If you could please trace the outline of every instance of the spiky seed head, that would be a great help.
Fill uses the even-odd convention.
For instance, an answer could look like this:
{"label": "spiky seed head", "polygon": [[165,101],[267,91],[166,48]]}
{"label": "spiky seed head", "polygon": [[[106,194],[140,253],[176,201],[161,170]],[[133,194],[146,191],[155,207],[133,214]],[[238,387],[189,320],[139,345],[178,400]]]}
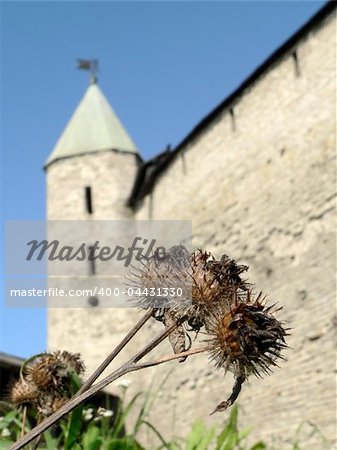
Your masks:
{"label": "spiky seed head", "polygon": [[38,396],[36,408],[38,413],[39,414],[44,417],[48,417],[49,416],[54,412],[53,408],[53,404],[55,400],[56,396],[55,395],[55,391],[52,389],[48,391],[45,391]]}
{"label": "spiky seed head", "polygon": [[172,289],[173,293],[169,292],[166,297],[148,296],[138,296],[134,299],[138,307],[145,308],[152,307],[169,309],[176,318],[186,317],[191,328],[198,331],[203,325],[207,325],[207,318],[212,311],[218,313],[223,311],[223,307],[230,309],[233,296],[248,289],[248,284],[240,278],[240,274],[249,268],[245,266],[239,266],[225,254],[220,261],[216,261],[212,254],[206,251],[198,250],[191,254],[184,246],[180,245],[170,248],[164,255],[160,255],[156,252],[146,262],[142,261],[140,268],[136,269],[129,278],[133,286],[144,292],[154,287],[157,292]]}
{"label": "spiky seed head", "polygon": [[44,417],[48,417],[63,406],[67,402],[71,396],[70,393],[63,392],[53,389],[48,389],[50,390],[41,392],[37,400],[36,404],[36,408],[39,414]]}
{"label": "spiky seed head", "polygon": [[27,381],[36,385],[38,389],[46,389],[52,386],[56,387],[61,383],[63,379],[69,376],[72,371],[74,371],[79,375],[84,372],[84,364],[79,354],[75,354],[65,351],[57,351],[52,353],[47,353],[38,356],[30,361],[24,368],[24,376]]}
{"label": "spiky seed head", "polygon": [[56,372],[59,378],[67,377],[73,370],[77,375],[81,375],[84,372],[85,368],[84,364],[81,358],[79,352],[74,354],[67,351],[57,351],[52,354],[58,360],[58,366]]}
{"label": "spiky seed head", "polygon": [[45,389],[49,386],[54,385],[58,382],[57,381],[55,374],[56,369],[58,365],[57,360],[54,355],[46,353],[35,358],[30,361],[24,368],[24,375],[27,382],[31,383],[36,385],[38,389]]}
{"label": "spiky seed head", "polygon": [[287,346],[285,342],[286,331],[283,327],[283,324],[275,318],[272,311],[272,307],[266,307],[265,301],[260,294],[256,300],[253,300],[251,293],[247,291],[247,296],[246,301],[240,301],[229,311],[220,317],[213,316],[210,322],[208,343],[211,357],[215,362],[217,367],[232,371],[237,377],[240,376],[246,378],[251,374],[258,376],[269,373],[273,366],[277,366],[276,360],[280,358],[283,359],[281,352]]}
{"label": "spiky seed head", "polygon": [[186,286],[182,296],[173,298],[170,303],[170,307],[173,314],[179,317],[187,316],[190,327],[196,331],[205,325],[207,330],[208,322],[208,317],[213,314],[218,315],[230,309],[233,301],[233,297],[238,297],[248,289],[248,283],[240,278],[240,274],[249,268],[246,266],[238,266],[234,260],[229,259],[227,255],[223,255],[220,261],[215,260],[214,256],[209,252],[200,249],[189,255],[188,262],[184,265],[184,269],[179,272],[180,284]]}
{"label": "spiky seed head", "polygon": [[75,354],[65,351],[55,351],[57,352],[40,354],[33,357],[26,361],[22,368],[21,378],[13,384],[10,390],[10,401],[16,406],[22,406],[33,407],[41,416],[46,417],[50,415],[66,403],[72,394],[70,379],[74,371],[78,375],[82,374],[84,370],[84,364],[79,354]]}
{"label": "spiky seed head", "polygon": [[15,382],[10,389],[10,402],[16,406],[25,406],[34,404],[38,397],[38,392],[35,386],[29,383],[24,382],[24,381],[20,379]]}
{"label": "spiky seed head", "polygon": [[141,309],[154,308],[169,308],[172,301],[178,288],[184,291],[188,288],[184,275],[184,270],[189,263],[190,255],[186,248],[180,245],[171,247],[168,251],[164,252],[155,251],[151,257],[141,260],[138,266],[133,268],[127,276],[129,286],[134,288],[136,292],[140,289],[141,294],[136,293],[132,301]]}
{"label": "spiky seed head", "polygon": [[190,263],[182,275],[184,280],[187,285],[186,295],[181,298],[177,298],[171,307],[174,314],[182,316],[187,316],[190,324],[205,324],[205,320],[211,311],[218,307],[219,298],[223,296],[224,288],[224,284],[220,282],[213,270],[214,257],[209,252],[205,252],[200,249],[190,255]]}

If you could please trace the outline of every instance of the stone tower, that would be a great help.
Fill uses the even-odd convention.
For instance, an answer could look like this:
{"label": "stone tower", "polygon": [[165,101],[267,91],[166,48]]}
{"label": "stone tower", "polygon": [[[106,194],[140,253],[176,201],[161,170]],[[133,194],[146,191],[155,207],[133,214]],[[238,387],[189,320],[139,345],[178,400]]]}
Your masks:
{"label": "stone tower", "polygon": [[[98,220],[131,219],[131,211],[125,204],[132,188],[140,158],[136,147],[103,94],[95,79],[92,79],[82,99],[49,157],[45,165],[47,184],[47,220]],[[90,298],[82,298],[80,305],[84,308],[50,308],[48,312],[48,347],[53,350],[62,349],[81,353],[85,361],[88,373],[96,367],[97,362],[107,354],[115,341],[119,340],[119,335],[125,328],[124,320],[131,320],[133,311],[102,309],[90,307]],[[121,330],[116,326],[111,330],[112,316],[116,317],[118,313]],[[101,345],[93,346],[93,341]]]}

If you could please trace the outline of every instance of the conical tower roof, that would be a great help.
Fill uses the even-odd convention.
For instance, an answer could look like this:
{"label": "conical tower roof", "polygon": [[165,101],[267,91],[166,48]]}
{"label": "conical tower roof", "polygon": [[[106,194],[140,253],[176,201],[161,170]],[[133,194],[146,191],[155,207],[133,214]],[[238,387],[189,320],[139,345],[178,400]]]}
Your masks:
{"label": "conical tower roof", "polygon": [[136,146],[128,134],[102,92],[98,85],[95,82],[90,84],[87,90],[46,162],[46,166],[59,159],[95,152],[107,150],[116,150],[126,152],[138,153]]}

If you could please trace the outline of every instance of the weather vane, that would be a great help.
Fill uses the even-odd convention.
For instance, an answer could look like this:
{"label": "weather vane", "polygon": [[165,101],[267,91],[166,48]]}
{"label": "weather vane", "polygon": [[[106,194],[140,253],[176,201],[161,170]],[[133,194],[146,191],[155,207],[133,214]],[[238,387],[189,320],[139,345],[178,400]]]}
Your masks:
{"label": "weather vane", "polygon": [[90,83],[96,83],[97,81],[98,64],[98,60],[96,59],[77,59],[78,64],[77,68],[82,70],[86,70],[90,71]]}

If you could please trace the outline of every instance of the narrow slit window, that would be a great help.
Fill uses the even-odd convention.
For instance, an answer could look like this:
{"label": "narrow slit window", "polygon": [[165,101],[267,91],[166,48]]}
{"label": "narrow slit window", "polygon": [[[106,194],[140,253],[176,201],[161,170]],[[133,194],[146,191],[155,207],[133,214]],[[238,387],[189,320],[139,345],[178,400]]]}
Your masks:
{"label": "narrow slit window", "polygon": [[236,119],[235,114],[233,106],[231,109],[230,107],[229,114],[230,112],[231,121],[232,131],[235,132],[236,130]]}
{"label": "narrow slit window", "polygon": [[85,197],[86,211],[90,214],[94,213],[93,212],[92,194],[92,190],[90,186],[86,186],[85,189]]}
{"label": "narrow slit window", "polygon": [[152,220],[153,218],[153,212],[154,204],[153,193],[152,191],[149,195],[149,220]]}
{"label": "narrow slit window", "polygon": [[297,50],[293,51],[292,55],[294,63],[295,71],[296,76],[299,77],[301,74],[299,62]]}
{"label": "narrow slit window", "polygon": [[182,164],[182,171],[185,176],[187,173],[187,169],[185,156],[185,152],[180,152],[181,156]]}
{"label": "narrow slit window", "polygon": [[94,253],[94,246],[90,246],[92,245],[88,246],[88,253],[89,271],[90,275],[95,275],[96,273],[96,260],[93,258],[95,257]]}

